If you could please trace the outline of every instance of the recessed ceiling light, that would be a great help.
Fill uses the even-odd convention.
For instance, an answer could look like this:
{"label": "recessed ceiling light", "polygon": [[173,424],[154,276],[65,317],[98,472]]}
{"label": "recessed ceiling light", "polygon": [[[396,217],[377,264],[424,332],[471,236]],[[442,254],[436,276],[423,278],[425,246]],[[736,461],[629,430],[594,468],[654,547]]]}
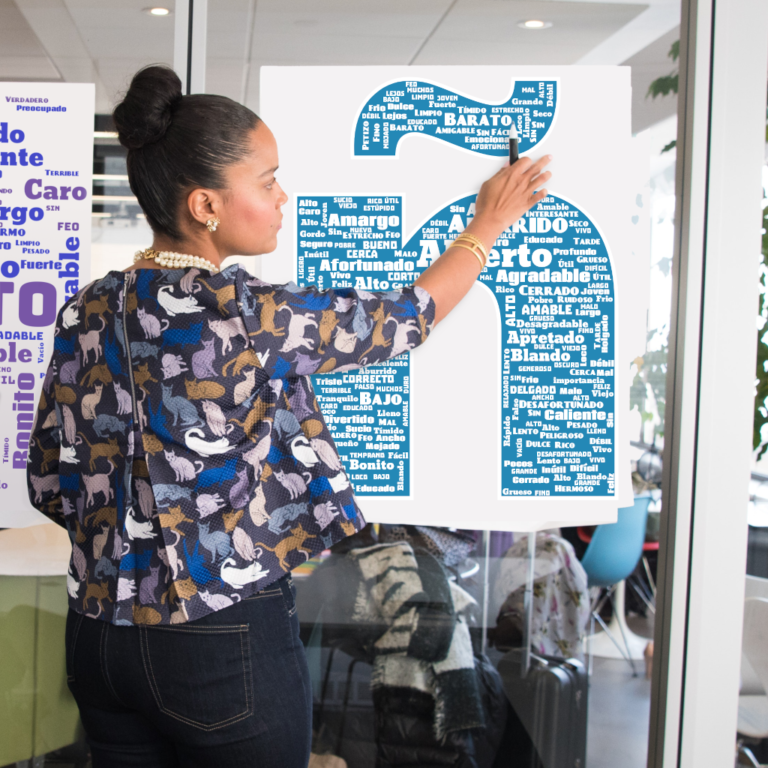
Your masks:
{"label": "recessed ceiling light", "polygon": [[156,16],[166,16],[171,13],[170,9],[163,7],[151,7],[144,10],[151,15]]}
{"label": "recessed ceiling light", "polygon": [[552,22],[545,21],[537,19],[529,19],[518,23],[518,26],[524,29],[528,29],[533,30],[543,29],[552,27]]}

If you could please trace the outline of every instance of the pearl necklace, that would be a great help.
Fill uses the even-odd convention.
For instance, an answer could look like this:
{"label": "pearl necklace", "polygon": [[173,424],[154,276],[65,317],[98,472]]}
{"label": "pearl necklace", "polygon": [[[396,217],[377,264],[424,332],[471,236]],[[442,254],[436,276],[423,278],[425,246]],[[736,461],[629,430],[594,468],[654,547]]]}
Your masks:
{"label": "pearl necklace", "polygon": [[134,258],[134,264],[143,259],[152,260],[161,267],[176,268],[196,267],[202,269],[215,273],[220,272],[219,268],[210,261],[198,256],[166,251],[158,251],[151,249],[136,252]]}

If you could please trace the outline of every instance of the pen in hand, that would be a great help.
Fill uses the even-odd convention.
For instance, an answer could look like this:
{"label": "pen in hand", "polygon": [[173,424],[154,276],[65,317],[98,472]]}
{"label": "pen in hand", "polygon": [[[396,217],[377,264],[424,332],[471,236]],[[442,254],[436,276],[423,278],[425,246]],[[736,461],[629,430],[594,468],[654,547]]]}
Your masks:
{"label": "pen in hand", "polygon": [[513,123],[510,128],[509,137],[509,164],[512,165],[519,159],[518,145],[518,136],[515,125]]}

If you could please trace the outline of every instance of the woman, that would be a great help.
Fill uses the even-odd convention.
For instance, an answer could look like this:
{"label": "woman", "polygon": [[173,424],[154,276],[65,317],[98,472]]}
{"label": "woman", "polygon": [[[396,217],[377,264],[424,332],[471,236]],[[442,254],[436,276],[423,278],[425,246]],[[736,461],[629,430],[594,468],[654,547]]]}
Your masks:
{"label": "woman", "polygon": [[[74,547],[68,580],[70,600],[66,637],[68,684],[78,704],[96,766],[304,766],[308,761],[311,725],[311,690],[298,628],[290,569],[362,527],[364,521],[305,372],[340,371],[386,360],[391,345],[369,348],[371,320],[378,315],[392,318],[380,330],[391,340],[400,322],[418,317],[423,341],[475,283],[488,250],[502,231],[547,194],[533,191],[550,177],[541,171],[549,158],[501,169],[479,192],[476,216],[461,237],[410,288],[386,294],[265,284],[236,265],[220,269],[228,256],[270,253],[275,248],[287,197],[275,179],[278,159],[274,136],[252,111],[226,98],[207,95],[182,96],[178,76],[162,66],[139,71],[114,116],[121,143],[128,148],[129,182],[155,235],[152,248],[137,254],[134,265],[87,286],[62,308],[56,323],[54,351],[39,405],[30,447],[29,482],[31,502],[69,532]],[[345,343],[320,343],[320,319],[330,319]]]}

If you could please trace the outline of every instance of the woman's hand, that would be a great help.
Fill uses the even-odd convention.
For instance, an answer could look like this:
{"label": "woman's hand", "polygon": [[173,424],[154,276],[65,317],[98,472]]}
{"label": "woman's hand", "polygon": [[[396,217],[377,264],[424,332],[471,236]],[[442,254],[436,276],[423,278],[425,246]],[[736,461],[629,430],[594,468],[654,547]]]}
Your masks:
{"label": "woman's hand", "polygon": [[551,172],[541,170],[553,159],[549,154],[534,162],[528,157],[521,158],[514,164],[505,166],[483,184],[477,197],[475,218],[469,223],[466,231],[480,237],[489,252],[498,237],[532,207],[546,197],[548,191],[542,187],[551,177]]}
{"label": "woman's hand", "polygon": [[[503,168],[483,184],[477,197],[475,216],[465,230],[481,240],[489,252],[500,235],[526,212],[547,196],[547,190],[540,187],[550,179],[551,173],[542,170],[552,159],[549,154],[534,162],[526,157],[519,159],[514,165]],[[471,252],[460,246],[451,246],[414,283],[429,292],[436,303],[435,324],[439,322],[454,308],[470,289],[477,279],[481,268],[478,260]]]}

